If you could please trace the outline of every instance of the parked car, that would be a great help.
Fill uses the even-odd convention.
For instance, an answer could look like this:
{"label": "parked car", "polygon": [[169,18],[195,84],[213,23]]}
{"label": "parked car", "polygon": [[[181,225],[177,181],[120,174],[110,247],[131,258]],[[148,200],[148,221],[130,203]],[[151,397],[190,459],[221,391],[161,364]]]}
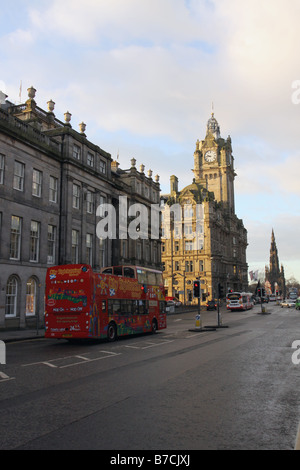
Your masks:
{"label": "parked car", "polygon": [[282,309],[284,307],[290,308],[291,307],[295,307],[296,303],[294,300],[290,299],[285,299],[287,300],[282,301],[280,305],[281,305]]}
{"label": "parked car", "polygon": [[174,312],[176,307],[178,307],[182,305],[183,304],[179,301],[170,300],[166,302],[166,312]]}
{"label": "parked car", "polygon": [[216,310],[217,308],[217,304],[216,302],[212,300],[213,301],[208,301],[206,305],[208,311],[209,310]]}
{"label": "parked car", "polygon": [[299,310],[300,310],[300,297],[298,298],[297,299],[295,304],[295,308]]}
{"label": "parked car", "polygon": [[169,304],[170,305],[175,305],[173,306],[178,307],[182,305],[182,303],[178,298],[174,297],[166,297],[167,305],[168,305],[168,302],[173,302],[173,304]]}

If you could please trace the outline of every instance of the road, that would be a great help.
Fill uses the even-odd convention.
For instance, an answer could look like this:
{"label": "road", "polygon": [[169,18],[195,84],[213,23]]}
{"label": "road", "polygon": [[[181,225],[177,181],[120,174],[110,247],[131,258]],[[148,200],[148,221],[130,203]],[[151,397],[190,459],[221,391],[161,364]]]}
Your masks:
{"label": "road", "polygon": [[[168,328],[156,334],[120,339],[114,343],[103,342],[95,344],[72,345],[65,341],[41,339],[8,344],[6,365],[0,365],[0,449],[77,449],[178,450],[209,449],[294,450],[300,417],[300,399],[299,388],[300,366],[292,362],[293,342],[300,339],[300,312],[269,304],[266,310],[272,313],[262,315],[260,305],[247,312],[223,312],[222,317],[224,328],[208,331],[194,332],[195,312],[168,316]],[[216,312],[201,312],[202,326],[216,323]]]}

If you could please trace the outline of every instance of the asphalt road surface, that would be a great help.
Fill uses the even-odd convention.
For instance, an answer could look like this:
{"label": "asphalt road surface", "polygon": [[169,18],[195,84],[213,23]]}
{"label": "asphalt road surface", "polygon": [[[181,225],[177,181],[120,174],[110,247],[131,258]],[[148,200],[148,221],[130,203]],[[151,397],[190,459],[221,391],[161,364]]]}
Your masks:
{"label": "asphalt road surface", "polygon": [[[7,365],[0,365],[0,449],[25,449],[172,450],[182,451],[208,449],[293,450],[295,446],[300,418],[300,396],[299,387],[300,367],[295,360],[297,351],[292,347],[300,337],[300,312],[293,309],[282,309],[274,304],[269,304],[265,315],[261,315],[261,306],[256,306],[249,312],[222,312],[223,327],[212,331],[189,331],[195,328],[195,313],[168,315],[168,328],[155,334],[120,339],[114,343],[79,344],[73,345],[65,341],[40,339],[7,344]],[[216,312],[201,312],[202,327],[216,324]]]}

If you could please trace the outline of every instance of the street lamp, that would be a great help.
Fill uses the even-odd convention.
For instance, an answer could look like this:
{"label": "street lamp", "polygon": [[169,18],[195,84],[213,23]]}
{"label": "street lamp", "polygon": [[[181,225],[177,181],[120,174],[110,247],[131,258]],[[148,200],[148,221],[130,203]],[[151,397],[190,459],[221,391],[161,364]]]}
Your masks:
{"label": "street lamp", "polygon": [[186,272],[184,269],[183,274],[179,272],[176,272],[175,275],[177,275],[177,274],[183,277],[184,283],[184,306],[186,303],[186,275],[185,277]]}

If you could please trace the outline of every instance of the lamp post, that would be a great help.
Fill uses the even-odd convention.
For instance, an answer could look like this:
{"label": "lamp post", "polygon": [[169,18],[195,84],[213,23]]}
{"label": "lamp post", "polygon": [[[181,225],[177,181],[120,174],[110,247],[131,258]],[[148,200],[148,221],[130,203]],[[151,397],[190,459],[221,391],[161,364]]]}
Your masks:
{"label": "lamp post", "polygon": [[184,285],[184,307],[186,303],[186,272],[184,269],[183,274],[179,272],[176,272],[176,276],[177,274],[183,277]]}

